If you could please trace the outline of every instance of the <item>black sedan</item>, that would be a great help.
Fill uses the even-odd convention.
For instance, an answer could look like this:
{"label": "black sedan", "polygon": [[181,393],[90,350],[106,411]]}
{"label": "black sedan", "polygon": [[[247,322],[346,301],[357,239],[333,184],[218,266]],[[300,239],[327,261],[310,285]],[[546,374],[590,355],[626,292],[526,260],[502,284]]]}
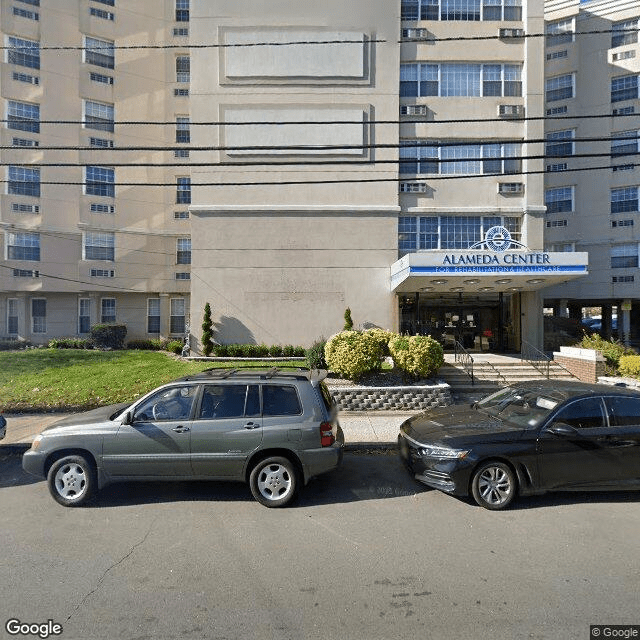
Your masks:
{"label": "black sedan", "polygon": [[626,388],[576,382],[546,380],[518,384],[501,390],[470,406],[454,406],[417,415],[401,424],[399,439],[399,454],[417,480],[433,488],[458,496],[472,496],[480,506],[493,510],[506,508],[517,495],[528,495],[557,490],[605,490],[640,488],[640,393]]}

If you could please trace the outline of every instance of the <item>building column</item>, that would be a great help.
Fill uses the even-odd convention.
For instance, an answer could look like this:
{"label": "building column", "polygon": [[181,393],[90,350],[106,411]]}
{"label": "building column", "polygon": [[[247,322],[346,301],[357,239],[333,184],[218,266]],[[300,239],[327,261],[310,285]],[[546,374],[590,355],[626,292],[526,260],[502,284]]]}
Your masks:
{"label": "building column", "polygon": [[17,292],[14,297],[18,300],[17,304],[18,320],[18,339],[30,340],[31,335],[31,331],[30,316],[28,308],[28,298],[26,293]]}
{"label": "building column", "polygon": [[568,307],[569,317],[574,320],[581,321],[582,317],[582,307],[581,303],[574,303],[569,303]]}
{"label": "building column", "polygon": [[569,317],[568,308],[568,299],[561,299],[557,305],[556,309],[554,309],[554,314],[558,317]]}
{"label": "building column", "polygon": [[534,347],[540,350],[544,349],[544,332],[543,313],[542,298],[539,291],[521,292],[520,316],[521,340],[527,342]]}
{"label": "building column", "polygon": [[631,316],[632,303],[630,299],[625,299],[618,307],[618,332],[625,346],[630,346]]}
{"label": "building column", "polygon": [[608,304],[603,304],[601,308],[601,332],[604,337],[608,339],[612,337],[612,305]]}
{"label": "building column", "polygon": [[159,293],[160,303],[160,339],[168,339],[170,332],[170,294],[166,293]]}

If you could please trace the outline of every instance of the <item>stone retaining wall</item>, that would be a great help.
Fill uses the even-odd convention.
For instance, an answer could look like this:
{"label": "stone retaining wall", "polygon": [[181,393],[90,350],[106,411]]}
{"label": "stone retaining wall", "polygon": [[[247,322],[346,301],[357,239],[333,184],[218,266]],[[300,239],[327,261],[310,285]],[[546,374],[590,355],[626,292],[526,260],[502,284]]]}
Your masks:
{"label": "stone retaining wall", "polygon": [[451,388],[446,383],[428,386],[378,387],[330,387],[330,392],[341,410],[346,411],[404,410],[423,410],[452,404]]}

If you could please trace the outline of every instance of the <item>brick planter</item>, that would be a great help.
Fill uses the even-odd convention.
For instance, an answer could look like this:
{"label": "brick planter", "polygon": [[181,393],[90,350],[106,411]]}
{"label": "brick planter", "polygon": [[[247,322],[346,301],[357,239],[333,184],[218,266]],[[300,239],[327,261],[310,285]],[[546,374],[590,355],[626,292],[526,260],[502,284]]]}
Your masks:
{"label": "brick planter", "polygon": [[451,389],[446,383],[426,386],[376,387],[330,387],[330,392],[341,410],[346,411],[404,410],[423,410],[452,404]]}
{"label": "brick planter", "polygon": [[554,353],[554,360],[560,364],[574,375],[580,380],[585,382],[594,383],[598,381],[598,378],[605,374],[606,363],[605,359],[600,352],[594,350],[562,346],[559,351]]}

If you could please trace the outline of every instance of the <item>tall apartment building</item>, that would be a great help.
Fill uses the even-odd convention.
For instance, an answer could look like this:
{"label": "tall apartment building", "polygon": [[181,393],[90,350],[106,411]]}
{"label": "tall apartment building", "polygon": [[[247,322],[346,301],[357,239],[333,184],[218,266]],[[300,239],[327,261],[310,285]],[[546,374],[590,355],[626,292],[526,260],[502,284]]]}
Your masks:
{"label": "tall apartment building", "polygon": [[0,0],[5,53],[0,79],[5,115],[1,147],[6,187],[0,203],[4,258],[0,265],[0,318],[7,318],[1,334],[43,342],[56,335],[84,335],[94,321],[124,322],[131,337],[182,335],[190,313],[195,336],[205,302],[211,303],[218,341],[307,344],[341,329],[345,307],[350,307],[356,324],[434,335],[450,346],[455,339],[474,349],[519,349],[523,340],[542,347],[543,291],[587,273],[587,253],[545,249],[544,148],[544,41],[524,35],[544,32],[543,0],[365,0],[292,3],[285,0],[245,4],[223,0],[64,0],[40,6],[38,0]]}
{"label": "tall apartment building", "polygon": [[0,336],[20,338],[39,344],[55,336],[86,335],[92,323],[116,321],[127,325],[129,337],[183,336],[189,307],[190,249],[189,205],[190,199],[189,150],[172,149],[189,143],[189,1],[181,0],[0,0],[0,20],[4,50],[0,71],[0,89],[4,122],[0,132],[3,187],[0,202]]}
{"label": "tall apartment building", "polygon": [[221,149],[212,156],[218,166],[193,168],[192,236],[193,246],[192,314],[211,301],[223,341],[303,342],[340,331],[344,309],[350,307],[355,323],[434,335],[449,345],[456,339],[471,348],[520,349],[521,339],[542,346],[542,288],[587,273],[585,253],[544,252],[543,149],[543,38],[523,38],[523,33],[543,33],[543,3],[514,0],[404,0],[392,3],[355,0],[348,5],[332,0],[320,4],[279,1],[254,4],[250,13],[243,5],[221,0],[194,3],[193,42],[214,40],[218,47],[193,51],[193,121],[216,119],[222,124],[202,132],[202,145]]}
{"label": "tall apartment building", "polygon": [[590,273],[587,277],[545,291],[545,305],[555,308],[556,313],[581,318],[583,307],[601,307],[603,332],[610,333],[615,319],[620,337],[637,340],[640,336],[640,279],[638,268],[640,229],[635,224],[639,210],[640,171],[637,162],[640,116],[639,87],[640,59],[638,43],[640,2],[620,0],[593,0],[586,2],[556,0],[545,3],[546,35],[546,147],[548,156],[545,200],[547,208],[545,238],[549,250],[584,251],[589,253]]}

